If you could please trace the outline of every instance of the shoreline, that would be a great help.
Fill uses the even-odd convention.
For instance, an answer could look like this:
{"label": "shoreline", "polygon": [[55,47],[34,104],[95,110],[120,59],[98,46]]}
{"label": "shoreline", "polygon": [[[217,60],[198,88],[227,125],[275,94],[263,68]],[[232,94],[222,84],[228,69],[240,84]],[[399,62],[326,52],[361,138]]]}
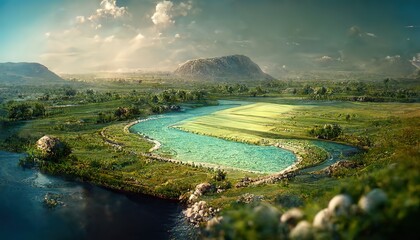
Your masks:
{"label": "shoreline", "polygon": [[148,137],[144,135],[139,132],[131,132],[129,128],[136,124],[147,121],[156,119],[158,118],[145,118],[147,119],[142,119],[131,122],[124,127],[124,132],[126,133],[139,135],[143,139],[155,145],[147,151],[149,153],[141,153],[141,155],[157,160],[162,161],[175,163],[180,164],[186,164],[192,166],[196,166],[208,168],[211,168],[215,170],[219,169],[230,170],[240,171],[253,173],[260,174],[271,174],[267,173],[258,171],[248,170],[233,167],[217,165],[217,164],[197,162],[191,161],[185,161],[162,156],[152,153],[161,148],[162,144],[158,141],[154,139]]}
{"label": "shoreline", "polygon": [[[301,170],[318,166],[329,160],[330,154],[328,151],[322,148],[321,149],[326,152],[327,156],[314,164],[306,166],[298,166],[305,161],[304,156],[306,157],[312,153],[305,147],[307,143],[302,143],[294,144],[284,139],[276,139],[278,140],[270,139],[261,139],[260,142],[265,141],[269,144],[265,146],[274,146],[293,153],[296,158],[295,162],[291,165],[277,172],[263,172],[231,167],[214,164],[179,160],[168,157],[164,157],[157,154],[153,154],[153,152],[161,148],[162,144],[158,141],[140,133],[141,132],[135,132],[145,140],[153,144],[153,147],[148,150],[148,154],[142,153],[142,155],[156,160],[188,165],[193,166],[205,167],[215,169],[235,170],[237,171],[248,172],[265,175],[251,180],[252,184],[266,183],[269,181],[274,181],[282,179],[285,175],[287,178],[290,174],[294,175],[299,174]],[[216,138],[248,144],[263,146],[262,144],[254,141],[249,141],[237,139],[231,139],[213,135],[211,134],[205,134],[198,132],[190,131],[178,126],[170,126],[173,128],[182,131],[201,135],[205,136],[216,137]],[[130,131],[130,128],[136,124],[150,120],[156,119],[156,117],[149,117],[151,118],[141,119],[131,122],[124,127],[124,133],[135,133]]]}
{"label": "shoreline", "polygon": [[[258,177],[255,181],[277,177],[293,172],[300,170],[296,166],[303,161],[302,155],[298,153],[298,148],[286,145],[279,143],[270,144],[269,146],[274,146],[291,152],[296,156],[296,161],[291,165],[286,168],[281,170],[278,172],[271,173],[249,170],[238,168],[223,166],[215,164],[181,160],[165,157],[151,153],[157,150],[163,145],[158,141],[148,137],[144,135],[139,132],[131,132],[130,129],[133,126],[139,123],[151,120],[158,119],[156,118],[147,118],[145,119],[141,119],[131,122],[124,127],[124,132],[126,133],[137,134],[143,139],[155,145],[147,151],[150,153],[142,153],[142,155],[156,160],[170,162],[180,164],[186,164],[192,166],[198,166],[202,167],[211,168],[215,170],[219,169],[232,170],[247,172],[266,175],[267,176]],[[205,136],[215,137],[221,139],[221,138],[214,136],[187,131],[178,127],[172,127],[185,132],[188,132]],[[251,143],[236,141],[241,143],[248,144],[253,144]],[[225,140],[231,141],[233,140],[227,139],[223,139]]]}

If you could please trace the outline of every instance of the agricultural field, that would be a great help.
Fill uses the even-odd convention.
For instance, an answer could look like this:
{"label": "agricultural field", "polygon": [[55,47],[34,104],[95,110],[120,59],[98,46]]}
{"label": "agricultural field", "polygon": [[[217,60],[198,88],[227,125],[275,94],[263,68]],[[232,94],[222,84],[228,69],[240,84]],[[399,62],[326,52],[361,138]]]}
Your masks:
{"label": "agricultural field", "polygon": [[325,124],[339,124],[343,129],[344,136],[336,140],[340,142],[348,142],[352,144],[350,136],[368,136],[373,134],[381,127],[386,126],[388,122],[398,121],[398,116],[407,116],[419,114],[420,108],[420,104],[415,103],[411,104],[397,103],[365,103],[343,102],[307,102],[297,101],[294,103],[290,100],[286,103],[282,103],[283,99],[278,99],[278,103],[274,103],[277,99],[270,99],[272,102],[262,102],[252,103],[248,105],[223,110],[209,115],[196,118],[186,121],[176,127],[183,130],[201,134],[209,135],[244,142],[259,143],[264,140],[271,139],[279,140],[284,139],[314,139],[308,133],[310,129],[316,126],[322,126]]}

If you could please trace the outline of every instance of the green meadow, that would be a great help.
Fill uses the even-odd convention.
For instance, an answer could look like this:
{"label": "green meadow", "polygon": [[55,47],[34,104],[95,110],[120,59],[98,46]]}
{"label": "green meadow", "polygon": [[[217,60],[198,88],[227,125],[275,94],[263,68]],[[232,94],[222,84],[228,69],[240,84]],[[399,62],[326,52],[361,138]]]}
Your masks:
{"label": "green meadow", "polygon": [[338,124],[344,128],[344,136],[338,139],[339,142],[347,142],[351,143],[351,136],[359,136],[365,134],[373,133],[378,130],[377,128],[400,116],[414,114],[420,109],[420,104],[388,103],[362,103],[340,102],[327,103],[323,102],[308,104],[302,104],[298,101],[295,103],[280,103],[260,102],[216,112],[207,116],[199,117],[185,122],[175,127],[188,131],[229,139],[246,142],[258,143],[265,139],[273,140],[278,139],[314,139],[308,135],[308,131],[315,126],[320,126],[333,123]]}

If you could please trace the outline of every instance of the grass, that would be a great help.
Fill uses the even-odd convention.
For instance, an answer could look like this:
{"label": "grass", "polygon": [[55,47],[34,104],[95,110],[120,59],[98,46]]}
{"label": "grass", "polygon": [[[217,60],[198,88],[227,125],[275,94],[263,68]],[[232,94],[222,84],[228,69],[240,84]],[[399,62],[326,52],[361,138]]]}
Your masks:
{"label": "grass", "polygon": [[[307,132],[316,125],[323,125],[329,123],[336,123],[342,126],[347,134],[365,134],[370,131],[376,130],[371,128],[373,123],[379,123],[390,118],[404,114],[409,114],[418,111],[420,104],[386,103],[360,103],[337,102],[328,105],[322,103],[318,105],[281,104],[269,103],[254,103],[249,105],[223,110],[209,115],[196,118],[183,123],[177,126],[181,129],[197,133],[248,142],[259,143],[263,138],[276,139],[311,139]],[[345,119],[348,114],[350,119]]]}
{"label": "grass", "polygon": [[245,142],[258,143],[263,138],[269,138],[282,137],[271,131],[275,125],[277,121],[276,119],[282,115],[292,111],[297,107],[290,105],[282,105],[266,103],[254,103],[256,104],[247,105],[223,110],[209,115],[195,118],[176,126],[181,129],[197,133],[221,137],[229,139],[236,139]]}

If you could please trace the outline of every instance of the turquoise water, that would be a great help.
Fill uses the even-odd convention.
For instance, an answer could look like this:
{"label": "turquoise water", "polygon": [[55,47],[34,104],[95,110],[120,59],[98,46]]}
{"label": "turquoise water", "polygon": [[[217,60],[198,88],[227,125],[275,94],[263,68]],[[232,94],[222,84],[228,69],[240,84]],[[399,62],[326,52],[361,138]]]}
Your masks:
{"label": "turquoise water", "polygon": [[[259,146],[229,141],[213,137],[205,136],[182,131],[170,126],[173,126],[196,117],[210,114],[217,111],[242,105],[249,104],[249,102],[233,101],[219,101],[219,105],[203,107],[192,109],[187,109],[181,112],[175,112],[158,115],[150,118],[150,120],[138,123],[131,128],[131,131],[140,133],[160,142],[163,146],[156,152],[162,154],[169,154],[175,159],[188,162],[211,164],[220,166],[260,172],[271,173],[280,171],[292,165],[296,160],[296,156],[291,152],[287,150],[271,146]],[[346,152],[356,149],[350,146],[328,142],[313,141],[330,152],[332,158],[325,162],[325,164],[339,160]]]}
{"label": "turquoise water", "polygon": [[176,124],[194,117],[206,115],[221,110],[247,104],[246,102],[232,101],[220,101],[219,106],[210,106],[184,110],[186,111],[163,114],[154,117],[150,120],[134,125],[130,131],[141,133],[160,142],[162,146],[156,153],[170,154],[176,159],[191,162],[213,164],[221,166],[261,172],[277,172],[288,167],[294,163],[296,158],[292,152],[272,146],[259,146],[229,141],[213,137],[199,135],[182,131],[171,127]]}
{"label": "turquoise water", "polygon": [[307,173],[315,171],[318,171],[327,167],[338,161],[345,159],[348,157],[360,152],[361,150],[355,147],[348,145],[331,142],[325,141],[312,141],[313,144],[326,150],[330,155],[330,157],[322,163],[316,166],[303,169],[301,172],[305,172]]}

